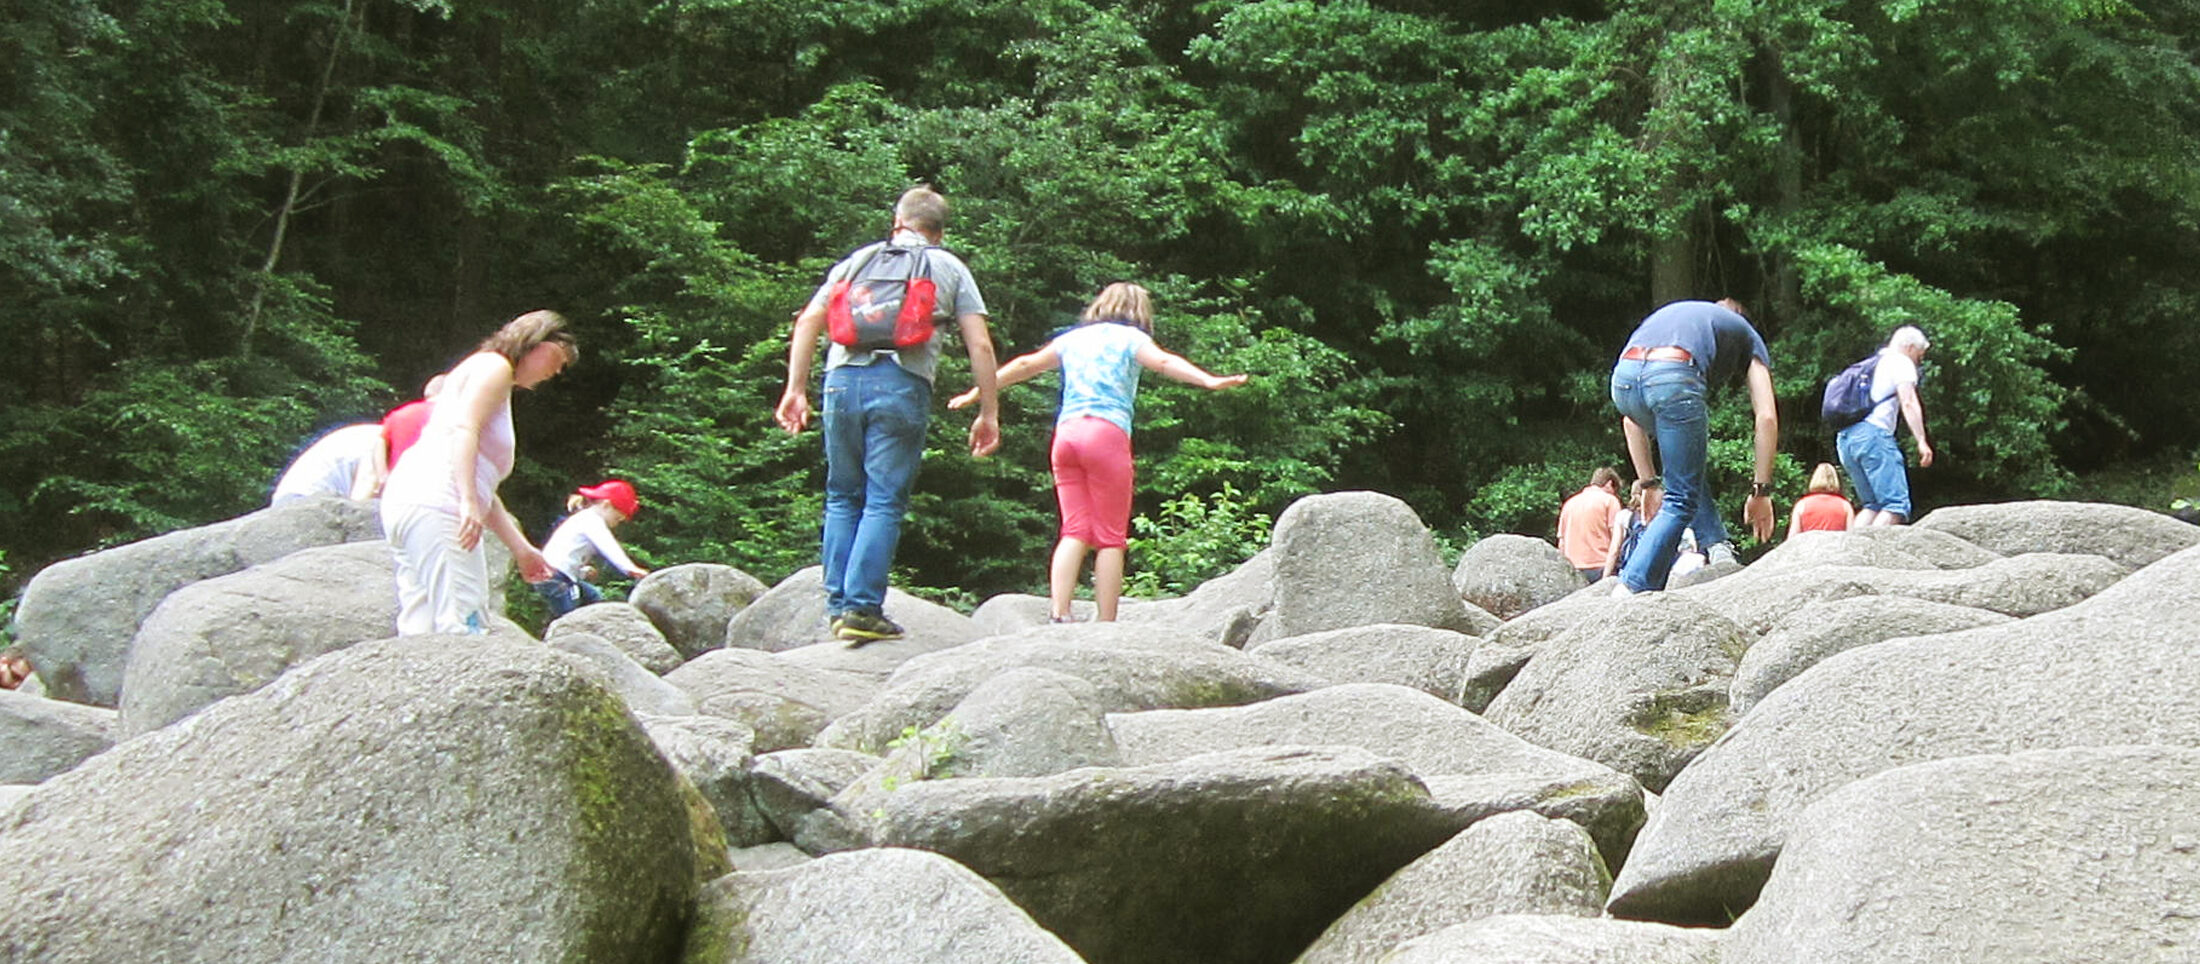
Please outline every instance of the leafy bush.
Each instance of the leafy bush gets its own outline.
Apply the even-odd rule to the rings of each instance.
[[[1126,593],[1136,596],[1182,595],[1209,579],[1225,574],[1267,546],[1274,526],[1270,515],[1256,511],[1252,503],[1231,484],[1225,483],[1205,500],[1191,493],[1163,503],[1156,518],[1141,514],[1133,519],[1129,550],[1131,571],[1126,576]]]

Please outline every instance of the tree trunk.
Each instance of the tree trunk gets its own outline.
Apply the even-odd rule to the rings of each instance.
[[[282,255],[290,224],[302,196],[305,170],[294,167],[289,176],[284,197],[276,212],[272,236],[246,316],[239,347],[239,356],[250,356],[252,344],[263,311],[268,288]],[[340,58],[354,15],[354,0],[346,0],[331,39],[328,52],[315,92],[303,136],[308,143],[316,136],[336,66]]]

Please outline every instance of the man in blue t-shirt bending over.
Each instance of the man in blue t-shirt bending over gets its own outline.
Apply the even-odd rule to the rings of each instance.
[[[1716,302],[1678,301],[1659,308],[1642,321],[1627,342],[1611,374],[1611,397],[1620,411],[1630,454],[1639,478],[1657,477],[1650,446],[1653,438],[1663,467],[1664,501],[1620,573],[1614,596],[1664,588],[1685,529],[1693,529],[1711,562],[1732,561],[1735,553],[1715,506],[1706,478],[1709,391],[1743,377],[1748,386],[1755,422],[1754,481],[1743,515],[1758,540],[1769,539],[1774,524],[1769,485],[1779,433],[1767,348],[1739,303],[1730,298]]]

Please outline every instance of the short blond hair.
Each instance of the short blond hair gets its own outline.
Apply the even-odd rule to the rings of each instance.
[[[1825,493],[1840,494],[1842,487],[1835,467],[1829,463],[1819,463],[1814,469],[1808,485],[1808,492],[1812,494]]]
[[[894,213],[903,225],[926,234],[937,235],[943,232],[948,216],[949,208],[947,200],[928,185],[919,185],[906,191],[896,203]]]
[[[1153,314],[1150,293],[1141,286],[1131,282],[1114,282],[1105,287],[1082,312],[1080,324],[1108,321],[1128,323],[1150,334],[1153,328]]]

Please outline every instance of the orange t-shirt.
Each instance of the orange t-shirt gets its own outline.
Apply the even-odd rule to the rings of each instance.
[[[1563,504],[1558,523],[1558,546],[1562,553],[1578,569],[1603,568],[1611,542],[1613,517],[1621,507],[1617,497],[1602,487],[1589,486]]]
[[[1849,502],[1838,494],[1822,492],[1806,495],[1795,503],[1792,513],[1799,531],[1842,531],[1847,528],[1851,508]]]

